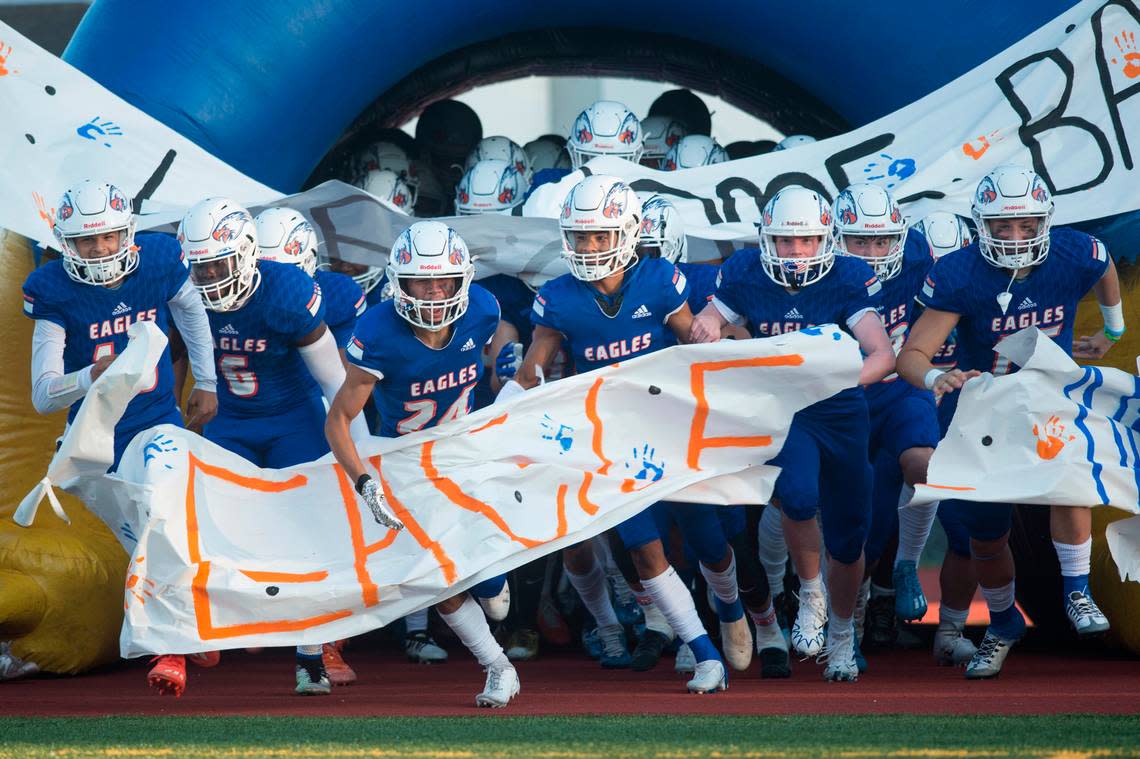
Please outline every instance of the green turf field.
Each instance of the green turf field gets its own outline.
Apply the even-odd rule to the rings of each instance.
[[[1136,756],[1140,751],[1140,718],[1099,716],[965,717],[883,716],[845,717],[513,717],[492,715],[470,718],[332,718],[270,717],[162,718],[0,718],[0,757],[219,757],[436,757],[447,759],[470,757],[662,757],[676,759],[703,757],[942,757],[949,758],[1026,756],[1071,759],[1079,757]]]

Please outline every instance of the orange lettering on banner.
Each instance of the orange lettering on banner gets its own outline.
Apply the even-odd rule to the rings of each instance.
[[[586,416],[593,426],[592,447],[594,452],[602,462],[602,466],[597,470],[597,474],[606,475],[613,462],[604,455],[602,448],[602,439],[603,429],[601,420],[597,412],[597,402],[600,388],[603,383],[604,379],[599,377],[593,384],[587,394],[585,405]]]
[[[199,639],[204,641],[258,634],[297,631],[324,624],[353,615],[348,609],[300,619],[278,620],[221,626],[215,626],[212,621],[208,584],[211,562],[202,560],[196,505],[196,473],[200,472],[244,488],[264,493],[280,493],[302,487],[308,483],[308,478],[298,474],[283,482],[276,482],[237,474],[227,469],[205,463],[189,452],[189,463],[186,500],[188,545],[190,561],[198,566],[191,588]]]
[[[973,487],[952,486],[940,485],[929,483],[922,483],[923,486],[937,489],[953,491],[966,492],[974,491],[977,489]]]
[[[345,507],[354,559],[353,565],[362,593],[362,603],[366,608],[376,605],[379,601],[378,587],[369,574],[366,564],[369,555],[390,545],[395,539],[396,531],[390,530],[382,540],[370,545],[365,545],[360,511],[352,485],[340,464],[334,464],[333,469],[337,477],[340,494]]]
[[[454,563],[438,542],[431,539],[402,503],[395,495],[381,470],[381,455],[369,457],[369,461],[377,471],[385,498],[399,519],[404,523],[406,528],[421,547],[430,551],[438,563],[448,585],[452,585],[457,580],[457,573]],[[394,539],[396,534],[393,530],[390,537]]]
[[[567,531],[566,505],[565,501],[568,488],[567,484],[560,484],[558,488],[556,497],[557,509],[557,519],[556,538],[564,536]]]
[[[598,511],[599,507],[588,499],[588,491],[593,478],[593,473],[586,471],[584,475],[583,481],[578,493],[578,500],[580,508],[588,515],[595,515]]]
[[[305,573],[272,572],[266,571],[238,570],[244,575],[256,582],[277,583],[296,583],[319,582],[328,578],[328,571],[320,571]]]
[[[469,430],[467,434],[473,434],[494,426],[503,424],[508,418],[509,414],[505,413],[478,427]]]
[[[703,437],[709,413],[709,406],[705,391],[705,377],[706,373],[738,368],[746,368],[768,366],[800,366],[805,362],[800,354],[787,355],[695,363],[691,365],[691,391],[697,402],[692,422],[688,450],[687,464],[690,469],[700,470],[699,461],[702,450],[709,448],[738,447],[762,447],[771,445],[773,439],[768,435],[756,436]]]

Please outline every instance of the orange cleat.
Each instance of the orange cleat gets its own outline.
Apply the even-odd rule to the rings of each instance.
[[[197,666],[205,668],[213,667],[218,665],[220,661],[220,651],[209,651],[192,654],[187,654],[186,657],[189,662]]]
[[[357,677],[355,672],[344,660],[340,652],[340,645],[336,643],[327,643],[322,645],[322,661],[331,684],[335,686],[351,685],[356,681]]]
[[[186,672],[185,655],[165,655],[156,657],[150,661],[156,662],[149,672],[147,679],[148,685],[156,689],[159,694],[181,696],[186,688]]]

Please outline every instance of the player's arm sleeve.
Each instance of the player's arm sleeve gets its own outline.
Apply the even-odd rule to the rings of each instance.
[[[326,329],[318,339],[312,343],[297,348],[309,372],[320,386],[325,397],[331,403],[345,381],[346,373],[338,351],[338,346],[330,331]],[[358,414],[350,423],[350,432],[354,440],[368,435],[367,426],[362,414]]]
[[[711,302],[716,309],[727,322],[736,326],[742,326],[746,320],[743,315],[746,298],[746,291],[745,272],[739,264],[738,254],[723,264],[717,275],[716,286]]]
[[[66,333],[64,328],[52,321],[37,319],[33,333],[31,368],[33,406],[39,414],[48,414],[67,408],[85,396],[92,384],[92,364],[68,375],[64,373],[64,351],[66,344]]]
[[[210,392],[216,392],[216,377],[213,342],[208,318],[201,296],[187,278],[176,294],[168,303],[173,320],[185,344],[196,388]]]

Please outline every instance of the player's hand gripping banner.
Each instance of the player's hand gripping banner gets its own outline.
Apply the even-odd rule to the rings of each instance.
[[[661,499],[758,504],[769,499],[778,469],[763,464],[779,451],[795,411],[856,384],[862,359],[855,341],[831,325],[778,337],[673,348],[543,386],[438,428],[395,439],[372,438],[359,449],[406,529],[398,533],[379,527],[332,456],[289,470],[263,470],[192,433],[165,424],[135,437],[114,475],[101,474],[109,464],[114,421],[152,370],[166,339],[150,322],[131,325],[132,343],[93,386],[44,482],[23,503],[17,517],[27,524],[52,481],[80,496],[112,529],[132,556],[124,594],[123,655],[326,642],[374,629],[483,580],[601,532]]]
[[[1036,328],[1028,328],[1002,340],[996,347],[997,353],[1022,368],[1014,374],[996,377],[988,373],[969,381],[963,389],[952,423],[929,464],[928,484],[916,486],[915,504],[952,498],[970,501],[1091,507],[1108,505],[1135,514],[1140,513],[1140,378],[1116,369],[1078,366],[1061,348]],[[1106,531],[1109,546],[1122,578],[1140,580],[1140,517],[1111,523]]]

